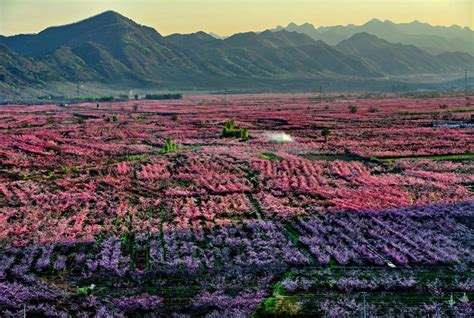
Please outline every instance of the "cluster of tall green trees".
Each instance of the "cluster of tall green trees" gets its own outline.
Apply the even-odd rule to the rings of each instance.
[[[176,145],[171,137],[168,137],[166,143],[160,151],[160,154],[165,154],[171,152],[175,152],[178,150],[178,146]]]
[[[222,137],[229,137],[240,138],[245,140],[249,138],[249,136],[248,129],[244,128],[241,128],[235,125],[235,121],[233,120],[229,120],[224,123],[224,127],[222,133]]]
[[[178,99],[182,99],[183,95],[180,93],[173,93],[175,94],[170,93],[168,94],[147,94],[145,95],[145,99],[150,100],[165,100]]]

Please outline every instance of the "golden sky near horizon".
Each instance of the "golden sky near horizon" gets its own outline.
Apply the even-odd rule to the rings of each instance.
[[[213,32],[224,35],[248,31],[259,31],[281,25],[286,26],[290,21],[299,24],[308,22],[318,26],[357,24],[362,24],[373,18],[386,19],[396,22],[409,22],[416,20],[436,25],[449,25],[456,24],[474,29],[474,0],[32,0],[0,0],[0,35],[10,35],[24,33],[36,33],[50,26],[72,23],[107,10],[114,10],[141,24],[153,27],[163,35],[174,33],[189,33],[199,31]]]

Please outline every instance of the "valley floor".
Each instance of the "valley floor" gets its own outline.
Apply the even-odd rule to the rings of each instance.
[[[0,110],[0,317],[61,317],[269,317],[292,316],[339,317],[472,317],[473,309],[474,148],[471,97],[361,99],[349,96],[320,99],[312,94],[258,94],[247,95],[190,95],[181,100],[86,103],[63,105],[3,105]]]

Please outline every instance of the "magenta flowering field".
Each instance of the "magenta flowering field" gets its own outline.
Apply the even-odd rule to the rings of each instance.
[[[466,97],[447,97],[428,99],[362,99],[343,97],[320,101],[309,94],[231,95],[225,103],[221,95],[192,95],[175,101],[134,101],[115,103],[88,103],[65,105],[5,105],[0,110],[0,315],[13,318],[26,312],[30,316],[126,317],[189,316],[227,317],[305,315],[330,317],[361,316],[363,311],[375,316],[398,315],[467,317],[472,315],[473,296],[474,138],[471,120],[474,110]],[[224,122],[231,119],[249,132],[249,138],[221,138]],[[162,153],[167,138],[172,138],[178,150]]]

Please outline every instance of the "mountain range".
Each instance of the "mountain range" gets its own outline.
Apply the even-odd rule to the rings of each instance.
[[[433,53],[412,44],[392,43],[386,39],[363,31],[347,36],[350,32],[342,32],[333,29],[322,32],[308,25],[298,26],[291,24],[287,27],[258,33],[252,32],[240,33],[224,38],[202,32],[163,36],[154,29],[137,23],[113,11],[108,11],[76,23],[48,28],[39,33],[10,36],[0,36],[0,91],[6,95],[15,88],[27,87],[46,87],[52,83],[98,83],[128,87],[145,86],[157,88],[183,88],[212,89],[220,87],[252,87],[262,85],[284,85],[294,83],[308,83],[314,87],[315,83],[330,79],[340,83],[375,82],[384,80],[388,77],[419,74],[442,74],[459,73],[474,66],[474,57],[463,49],[457,52],[443,51]],[[329,41],[328,31],[340,35],[341,40],[336,44],[333,36]],[[471,30],[455,30],[461,34],[472,34]],[[463,48],[463,38],[455,42]],[[317,32],[325,35],[320,38],[314,37]],[[452,32],[443,29],[442,35]]]
[[[345,52],[361,58],[371,65],[378,71],[384,74],[397,75],[422,74],[431,73],[440,73],[461,72],[463,67],[472,67],[474,64],[474,58],[470,54],[463,52],[446,52],[436,55],[432,55],[414,45],[394,44],[370,34],[363,32],[355,34],[351,37],[335,46]]]
[[[474,31],[467,27],[462,28],[456,25],[450,26],[433,26],[429,24],[416,21],[409,23],[400,23],[398,24],[388,20],[382,21],[377,19],[373,19],[360,26],[351,24],[344,26],[323,26],[316,28],[314,25],[307,23],[300,25],[293,23],[288,24],[286,27],[279,26],[271,31],[277,31],[286,30],[305,34],[316,40],[321,40],[331,45],[336,45],[342,41],[348,39],[357,33],[365,32],[376,36],[392,43],[411,44],[427,52],[435,55],[446,52],[465,52],[474,55]]]

